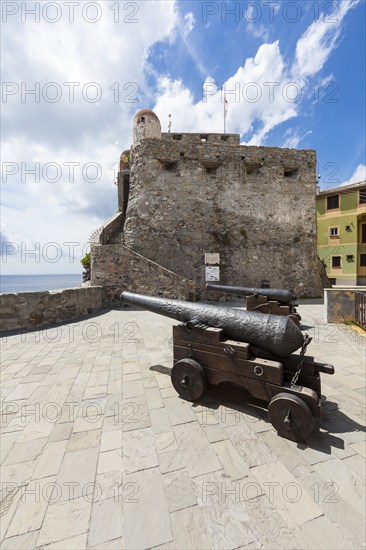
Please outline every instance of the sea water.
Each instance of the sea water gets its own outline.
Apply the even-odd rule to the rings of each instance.
[[[82,281],[82,273],[78,274],[64,274],[56,275],[52,274],[48,275],[0,275],[0,293],[16,293],[32,291],[37,291],[58,290],[68,288],[77,287],[81,285]]]

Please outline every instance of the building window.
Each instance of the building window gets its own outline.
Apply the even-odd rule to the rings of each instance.
[[[339,235],[339,227],[330,227],[329,230],[329,236],[332,237],[338,237]]]
[[[327,197],[327,210],[339,208],[339,196],[338,194],[336,195],[331,195]]]
[[[346,255],[346,260],[349,262],[353,262],[354,260],[354,255],[352,254],[348,255]]]
[[[366,203],[366,187],[365,189],[361,189],[359,192],[359,203],[362,204]]]
[[[360,267],[366,267],[366,254],[360,254]]]
[[[341,266],[341,256],[332,256],[332,268],[340,268]]]
[[[366,223],[362,223],[364,224],[361,224],[361,243],[366,243]]]

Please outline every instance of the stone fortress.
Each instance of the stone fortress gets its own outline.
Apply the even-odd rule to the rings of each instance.
[[[153,111],[144,109],[137,112],[133,120],[133,144],[130,151],[122,152],[118,177],[118,213],[104,225],[92,247],[91,284],[105,287],[107,303],[118,301],[122,290],[139,291],[143,293],[185,299],[214,299],[215,295],[204,291],[208,272],[205,262],[215,263],[215,277],[223,284],[259,287],[262,279],[269,279],[271,286],[291,289],[300,297],[319,297],[322,293],[316,238],[316,151],[240,145],[239,134],[162,133],[159,119]],[[214,254],[214,261],[208,259],[207,254]]]

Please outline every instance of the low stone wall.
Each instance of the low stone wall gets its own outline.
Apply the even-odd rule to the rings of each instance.
[[[355,292],[366,292],[366,286],[356,286],[354,287],[336,287],[324,289],[324,319],[325,323],[343,323],[346,321],[355,321]]]
[[[103,305],[120,304],[119,297],[122,291],[126,290],[150,295],[154,295],[178,299],[195,300],[195,289],[193,281],[184,278],[147,259],[131,250],[119,244],[93,245],[91,251],[91,284],[96,285],[102,285],[105,290],[105,301]]]
[[[46,326],[73,320],[85,315],[93,313],[101,309],[103,301],[103,288],[100,286],[82,287],[53,291],[0,294],[0,331],[10,331],[20,329],[40,328]]]

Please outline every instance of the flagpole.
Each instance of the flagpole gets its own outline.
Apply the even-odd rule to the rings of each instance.
[[[226,98],[224,95],[224,103],[223,101],[224,109],[224,135],[226,132]]]

